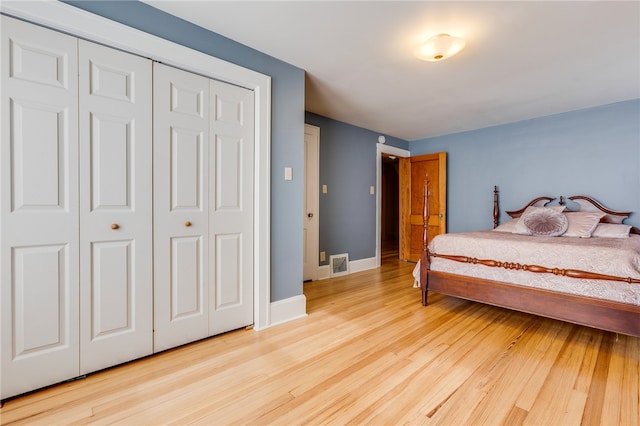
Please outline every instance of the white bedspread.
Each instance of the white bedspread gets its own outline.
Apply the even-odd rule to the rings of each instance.
[[[565,269],[574,269],[603,274],[640,279],[640,236],[634,234],[628,238],[591,238],[587,239],[564,237],[539,237],[488,231],[445,234],[436,236],[429,244],[431,253],[464,256],[480,259],[489,259],[498,261]],[[625,303],[640,306],[640,284],[631,284],[620,281],[611,281],[578,279],[550,274],[513,270],[476,264],[468,264],[435,257],[431,259],[431,270],[511,283]]]

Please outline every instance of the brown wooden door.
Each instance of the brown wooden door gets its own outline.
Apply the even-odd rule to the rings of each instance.
[[[418,261],[422,252],[423,242],[423,216],[424,182],[427,177],[429,181],[429,207],[428,234],[429,240],[436,235],[446,232],[446,152],[442,152],[400,159],[400,248],[400,258],[405,260]]]

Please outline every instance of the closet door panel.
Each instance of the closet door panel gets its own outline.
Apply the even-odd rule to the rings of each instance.
[[[154,277],[154,350],[159,351],[203,338],[208,336],[208,262],[208,165],[209,79],[159,64],[154,64]]]
[[[78,254],[79,234],[78,230],[77,107],[77,39],[2,16],[1,73],[1,96],[0,193],[0,351],[2,376],[0,394],[2,399],[73,377],[78,376]]]
[[[149,60],[81,40],[79,46],[80,118],[80,219],[81,233],[80,257],[81,373],[90,372],[150,354],[153,348],[152,226],[151,222],[152,212],[152,66]]]
[[[118,333],[130,331],[131,324],[130,319],[135,317],[132,291],[134,287],[132,273],[133,269],[132,246],[131,241],[110,241],[91,244],[92,254],[92,263],[91,290],[93,294],[91,307],[87,307],[92,312],[91,333],[94,339],[102,339]]]
[[[93,112],[90,116],[90,132],[88,141],[90,177],[89,195],[90,201],[89,212],[103,211],[107,217],[112,212],[117,210],[131,212],[133,208],[131,197],[134,192],[132,174],[135,173],[133,161],[136,141],[132,141],[135,123],[130,117],[114,117]]]
[[[216,286],[215,301],[215,309],[219,311],[228,308],[232,308],[242,304],[243,300],[242,269],[242,234],[218,234],[216,238],[216,248],[215,246],[216,260],[215,267],[216,275],[213,282],[226,284]]]
[[[202,275],[202,269],[204,262],[202,254],[203,250],[203,240],[202,236],[171,237],[171,264],[170,291],[171,303],[169,316],[171,321],[180,321],[184,318],[203,315],[204,307],[202,293],[204,277]]]
[[[211,81],[211,141],[212,149],[210,153],[210,239],[211,265],[216,266],[209,276],[212,293],[209,303],[209,333],[213,335],[253,324],[253,278],[254,158],[254,93],[249,90],[218,81]]]
[[[14,247],[12,263],[14,273],[13,286],[14,354],[17,359],[42,352],[64,348],[65,342],[69,341],[67,334],[74,331],[63,325],[69,323],[69,319],[64,317],[70,302],[67,298],[69,283],[69,272],[66,266],[68,258],[66,245],[40,245],[42,246]]]
[[[12,192],[13,211],[40,210],[54,210],[65,209],[68,196],[67,180],[63,173],[68,167],[65,152],[68,152],[67,139],[60,133],[67,127],[68,113],[65,108],[17,99],[11,101],[10,107],[11,121],[10,126],[15,131],[11,143],[11,164],[13,169]]]

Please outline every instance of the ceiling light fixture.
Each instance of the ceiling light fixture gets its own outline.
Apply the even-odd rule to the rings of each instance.
[[[446,34],[439,34],[429,38],[415,51],[415,55],[422,60],[433,61],[440,61],[448,58],[458,53],[467,45],[463,39]]]

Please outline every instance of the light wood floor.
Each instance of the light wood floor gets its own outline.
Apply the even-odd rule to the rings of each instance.
[[[262,331],[239,330],[101,372],[8,401],[1,410],[2,424],[109,424],[148,425],[165,424],[248,425],[271,424],[360,424],[375,425],[430,424],[635,425],[639,424],[640,378],[640,339],[596,330],[434,294],[430,296],[430,307],[421,307],[419,290],[412,288],[411,265],[387,258],[381,269],[305,284],[308,317]]]

